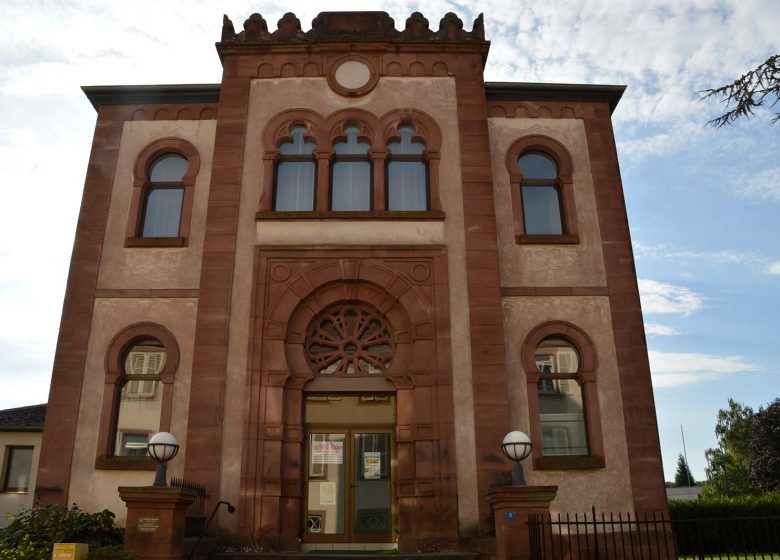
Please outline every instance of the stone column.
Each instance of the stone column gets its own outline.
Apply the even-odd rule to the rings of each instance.
[[[495,520],[496,545],[494,559],[499,560],[527,560],[531,558],[530,542],[528,528],[528,519],[531,514],[544,514],[550,512],[550,504],[557,494],[558,486],[505,486],[493,488],[487,492],[487,499],[491,506]]]
[[[119,487],[120,498],[126,503],[128,508],[125,538],[125,548],[133,552],[137,559],[176,560],[183,558],[186,554],[184,541],[186,509],[195,500],[195,493],[191,490],[167,487],[153,487]]]

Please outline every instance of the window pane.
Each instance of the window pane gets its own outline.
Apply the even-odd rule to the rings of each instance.
[[[388,165],[388,210],[422,211],[427,210],[427,169],[424,162],[410,161],[391,161]]]
[[[350,126],[345,129],[345,133],[347,137],[346,141],[335,143],[334,148],[335,152],[340,155],[344,154],[351,155],[363,155],[367,154],[370,147],[369,143],[358,140],[359,128],[352,126]]]
[[[165,349],[161,342],[155,339],[147,339],[136,342],[126,353],[123,364],[123,374],[127,380],[121,391],[117,423],[114,454],[121,456],[143,456],[147,455],[146,444],[150,435],[159,431],[163,388],[157,377],[163,369],[166,358]]]
[[[179,233],[184,188],[151,188],[147,193],[142,233],[142,237],[177,237]]]
[[[331,208],[335,211],[365,211],[370,210],[371,202],[371,166],[370,162],[359,161],[355,162],[343,162],[335,161],[332,166],[332,201]]]
[[[9,491],[27,492],[29,487],[29,481],[32,464],[33,448],[11,447],[8,450],[8,462],[4,484],[4,490]]]
[[[157,159],[152,165],[150,169],[150,182],[180,182],[188,167],[188,163],[187,159],[177,154],[168,154]]]
[[[541,379],[538,388],[538,393],[541,428],[543,444],[543,455],[547,456],[562,455],[588,455],[588,450],[582,394],[582,387],[577,379]]]
[[[522,186],[522,193],[523,209],[526,234],[550,234],[559,235],[563,233],[558,187],[550,186]]]
[[[588,455],[588,447],[583,400],[582,387],[578,379],[564,376],[578,373],[579,367],[579,356],[572,344],[560,338],[550,338],[543,341],[536,350],[535,361],[541,375],[537,385],[537,390],[539,405],[543,455],[548,456],[573,455]]]
[[[540,152],[528,152],[519,158],[518,165],[519,169],[523,176],[523,179],[556,179],[558,175],[557,165],[550,157]]]
[[[405,126],[400,126],[398,130],[401,137],[399,141],[388,143],[388,148],[392,154],[399,155],[422,155],[426,147],[421,142],[413,141],[412,136],[414,131],[413,127],[407,125]]]
[[[315,169],[315,162],[296,162],[282,161],[277,165],[275,211],[311,211],[314,207]]]
[[[305,141],[304,135],[307,131],[306,126],[293,126],[290,131],[292,136],[292,141],[281,143],[279,147],[280,154],[285,155],[309,155],[317,147],[313,142]]]

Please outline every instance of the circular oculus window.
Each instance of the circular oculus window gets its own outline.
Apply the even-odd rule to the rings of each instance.
[[[368,83],[371,77],[371,70],[367,65],[360,61],[353,60],[342,63],[338,66],[334,75],[336,82],[345,89],[354,90],[360,89]]]
[[[330,86],[336,93],[346,96],[361,96],[371,91],[378,82],[378,73],[374,62],[357,55],[348,55],[334,62],[327,73],[327,79]]]

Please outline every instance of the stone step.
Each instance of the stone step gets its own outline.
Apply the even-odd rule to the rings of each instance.
[[[478,560],[480,555],[476,553],[462,552],[416,553],[377,551],[331,551],[325,552],[311,551],[309,552],[292,552],[288,553],[272,552],[213,552],[208,555],[208,560],[338,560],[380,560],[385,557],[389,560]]]

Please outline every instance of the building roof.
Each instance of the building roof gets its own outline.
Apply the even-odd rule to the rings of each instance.
[[[125,85],[103,86],[83,86],[82,89],[96,111],[103,105],[123,105],[179,103],[218,103],[220,93],[220,84],[172,84],[170,85]],[[621,85],[560,84],[554,83],[489,82],[485,83],[487,101],[525,100],[530,101],[571,101],[608,102],[611,112],[615,109],[626,87]]]
[[[0,410],[0,431],[25,431],[38,432],[43,431],[46,408],[46,404],[35,405],[2,410]]]

